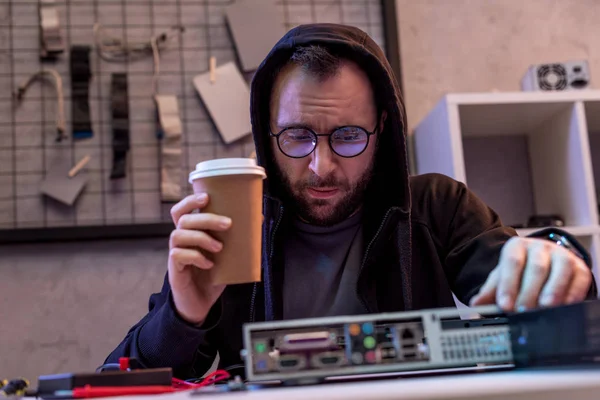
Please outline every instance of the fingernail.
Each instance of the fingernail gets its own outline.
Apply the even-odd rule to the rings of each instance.
[[[208,260],[207,259],[205,264],[207,268],[209,268],[213,267],[214,263],[212,261]]]
[[[523,312],[527,310],[526,306],[522,305],[521,305],[517,307],[517,312]]]
[[[546,295],[545,295],[541,298],[540,303],[543,306],[548,306],[554,303],[554,297],[552,294],[548,294]]]
[[[226,228],[230,226],[232,222],[233,221],[229,218],[225,217],[226,218],[221,219],[220,223],[221,227]]]
[[[222,244],[219,242],[216,241],[212,242],[212,247],[213,251],[220,251],[222,248]]]
[[[504,309],[509,309],[513,307],[512,300],[509,295],[505,295],[505,296],[500,297],[499,302],[499,306]]]
[[[205,201],[207,197],[206,193],[202,193],[196,196],[197,200],[201,201]]]

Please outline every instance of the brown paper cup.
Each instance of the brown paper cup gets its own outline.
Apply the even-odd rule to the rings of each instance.
[[[250,159],[220,159],[199,163],[194,171],[189,175],[195,193],[206,193],[210,196],[208,206],[200,211],[228,217],[232,219],[232,226],[225,232],[207,232],[223,243],[222,251],[215,253],[203,252],[206,256],[214,262],[214,266],[203,275],[214,285],[221,284],[228,285],[261,281],[261,257],[262,198],[263,180],[265,176],[263,168],[257,166],[255,161]]]

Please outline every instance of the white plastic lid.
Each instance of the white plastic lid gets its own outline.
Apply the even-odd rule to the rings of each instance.
[[[256,160],[251,158],[223,158],[221,159],[217,159],[205,161],[197,164],[196,169],[189,174],[189,182],[192,184],[193,180],[210,177],[226,175],[236,175],[247,174],[260,175],[264,180],[266,176],[264,168],[257,165]]]

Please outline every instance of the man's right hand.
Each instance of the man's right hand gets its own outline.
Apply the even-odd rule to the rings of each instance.
[[[214,253],[221,251],[223,245],[211,236],[207,231],[226,231],[231,225],[231,219],[210,213],[193,213],[194,210],[200,210],[208,204],[209,199],[207,194],[195,194],[187,197],[172,207],[171,212],[172,219],[176,226],[170,237],[170,249],[168,265],[168,276],[176,309],[181,317],[192,324],[201,324],[206,318],[207,314],[224,290],[225,285],[212,285],[203,279],[202,272],[213,267],[213,263],[203,255],[201,251]]]

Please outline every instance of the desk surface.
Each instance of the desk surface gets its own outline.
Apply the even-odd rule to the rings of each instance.
[[[542,371],[512,371],[446,376],[410,378],[401,378],[360,382],[332,383],[321,385],[293,387],[281,387],[233,393],[209,394],[192,396],[187,392],[152,397],[153,400],[199,400],[205,398],[216,400],[251,400],[258,399],[267,400],[276,399],[293,400],[306,399],[317,400],[321,399],[336,400],[371,399],[375,400],[406,399],[420,400],[429,399],[441,400],[476,399],[497,400],[567,400],[600,399],[600,368],[593,370]],[[141,397],[131,397],[127,400],[139,400]]]

